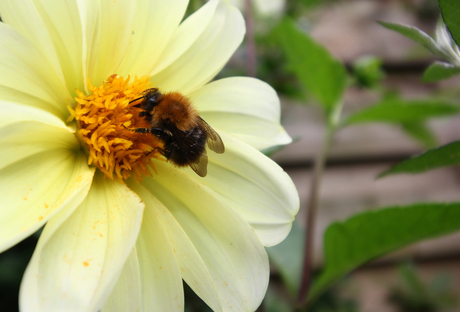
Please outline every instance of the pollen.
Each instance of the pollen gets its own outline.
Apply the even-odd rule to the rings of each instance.
[[[85,149],[88,153],[88,164],[96,166],[108,178],[122,181],[133,175],[138,182],[142,181],[143,176],[152,176],[151,170],[156,171],[151,159],[156,158],[161,159],[162,157],[157,151],[156,147],[161,147],[161,143],[154,135],[137,133],[129,129],[141,127],[149,127],[148,123],[138,115],[142,110],[131,101],[139,97],[142,92],[150,86],[149,77],[136,78],[130,84],[130,76],[126,79],[120,76],[112,75],[98,87],[94,87],[88,79],[88,88],[91,94],[87,95],[77,89],[76,103],[74,108],[68,107],[71,115],[67,121],[77,120],[77,133],[81,142],[86,145]]]

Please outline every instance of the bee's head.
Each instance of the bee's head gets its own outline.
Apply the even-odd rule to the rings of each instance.
[[[150,92],[144,96],[145,100],[142,102],[141,106],[143,110],[150,112],[161,102],[163,95],[156,89],[152,92]]]

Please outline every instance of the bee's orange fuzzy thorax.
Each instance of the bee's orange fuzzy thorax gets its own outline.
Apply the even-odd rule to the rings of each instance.
[[[156,119],[169,119],[178,129],[183,130],[191,129],[196,123],[196,119],[198,118],[198,114],[194,107],[189,99],[178,92],[170,92],[164,94],[159,105],[155,109],[155,115],[158,116]]]
[[[68,122],[76,118],[79,138],[86,144],[89,151],[88,164],[97,166],[109,179],[116,178],[121,181],[128,178],[133,174],[137,181],[141,181],[143,175],[152,176],[148,167],[153,168],[152,158],[162,158],[154,148],[162,144],[156,137],[143,135],[129,130],[129,128],[144,127],[148,126],[139,115],[142,109],[135,107],[135,103],[129,103],[149,86],[149,77],[136,78],[133,82],[129,83],[130,78],[125,79],[116,75],[112,75],[98,87],[93,87],[88,79],[89,90],[92,94],[86,95],[77,89],[76,105],[73,109],[69,107],[70,115]]]

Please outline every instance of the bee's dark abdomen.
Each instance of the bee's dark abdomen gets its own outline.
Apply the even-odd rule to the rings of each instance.
[[[168,139],[164,141],[165,153],[166,158],[178,166],[186,166],[192,163],[196,163],[201,156],[206,153],[205,148],[207,137],[206,133],[198,126],[191,130],[182,132],[182,135],[174,137],[174,135]]]

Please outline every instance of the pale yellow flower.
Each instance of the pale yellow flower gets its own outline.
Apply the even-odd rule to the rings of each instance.
[[[2,200],[0,207],[0,251],[6,250],[45,225],[22,282],[20,294],[20,311],[184,311],[183,279],[214,311],[254,311],[264,297],[269,277],[268,260],[264,248],[278,243],[286,237],[299,206],[298,196],[293,183],[283,170],[259,151],[277,145],[289,143],[290,139],[279,123],[280,109],[276,93],[266,84],[256,79],[237,77],[210,82],[225,64],[243,39],[245,28],[240,12],[223,0],[212,0],[182,22],[188,0],[1,0],[0,5],[0,72],[0,180]],[[94,137],[96,146],[90,147],[83,142],[79,128],[69,111],[76,115],[83,112],[75,104],[77,95],[81,103],[104,88],[115,73],[124,82],[130,75],[134,91],[146,79],[165,92],[175,90],[190,98],[200,114],[222,137],[226,150],[224,154],[209,153],[208,175],[202,179],[189,168],[178,168],[157,157],[151,157],[152,171],[145,169],[142,183],[126,176],[138,162],[127,156],[121,173],[113,172],[113,181],[101,172],[114,153],[97,154],[97,144],[106,145],[102,135]],[[126,105],[135,94],[124,94],[120,87],[116,96],[106,95],[107,105]],[[127,146],[132,143],[115,138],[111,143]]]

